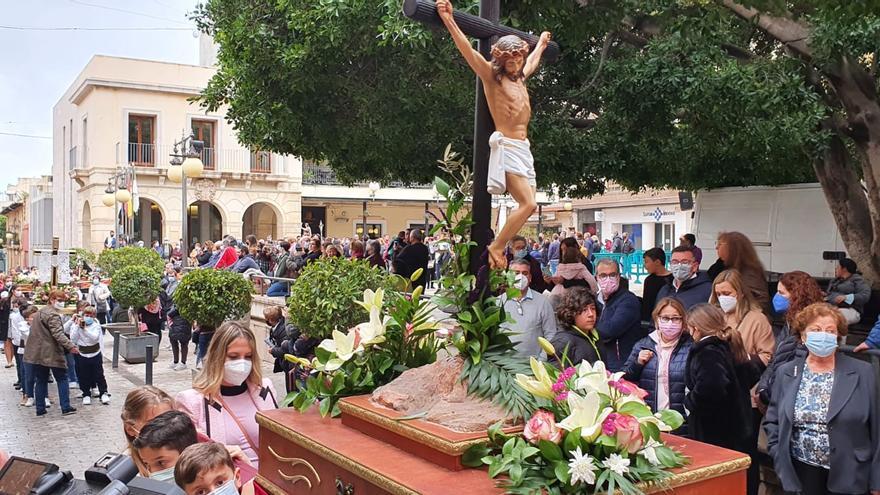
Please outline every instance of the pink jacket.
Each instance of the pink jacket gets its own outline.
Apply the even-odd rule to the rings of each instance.
[[[178,409],[191,417],[198,431],[204,434],[215,441],[228,445],[238,445],[243,448],[248,446],[239,445],[240,432],[227,432],[226,423],[223,412],[212,405],[205,406],[204,396],[199,392],[193,389],[181,391],[175,398]],[[259,411],[277,409],[277,396],[273,384],[268,378],[263,378],[262,388],[250,387],[249,391]],[[210,418],[210,433],[208,429],[205,414],[206,408]]]
[[[588,283],[591,291],[594,295],[598,292],[598,286],[595,279],[583,263],[578,262],[576,263],[560,263],[557,267],[556,275],[560,276],[566,280],[583,279]],[[556,284],[550,294],[554,296],[560,296],[564,293],[565,289],[562,284]]]

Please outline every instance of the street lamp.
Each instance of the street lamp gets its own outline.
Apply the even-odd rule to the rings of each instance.
[[[116,201],[115,194],[115,190],[114,190],[110,179],[108,179],[108,185],[102,198],[102,203],[107,207],[113,207]]]
[[[108,184],[102,199],[102,204],[108,207],[114,207],[114,231],[118,240],[120,237],[119,226],[120,222],[119,215],[119,204],[127,202],[132,199],[131,193],[127,189],[126,184],[133,180],[135,171],[132,165],[127,167],[123,167],[108,178]],[[127,228],[123,225],[123,234]]]
[[[369,238],[367,226],[367,202],[365,199],[362,203],[362,214],[363,218],[362,229],[363,239],[365,243]],[[368,187],[370,200],[374,202],[375,197],[381,186],[379,182],[369,182]]]
[[[188,263],[189,245],[188,233],[187,188],[187,177],[197,178],[201,176],[205,166],[200,159],[201,153],[204,148],[204,142],[199,140],[192,134],[185,136],[173,145],[173,151],[171,155],[170,166],[167,173],[168,179],[173,182],[180,182],[182,194],[182,213],[181,238],[185,244],[181,246],[181,266],[186,267]]]

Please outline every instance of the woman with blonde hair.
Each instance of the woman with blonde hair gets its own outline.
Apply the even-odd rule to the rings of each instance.
[[[251,330],[240,322],[230,321],[222,324],[215,332],[204,359],[203,368],[193,381],[193,388],[182,392],[176,397],[177,408],[191,416],[198,430],[222,444],[239,446],[254,465],[258,467],[259,429],[255,418],[256,412],[277,408],[276,394],[271,381],[262,375],[255,336]]]
[[[753,358],[757,357],[761,362],[756,380],[772,357],[775,347],[775,338],[769,321],[762,311],[761,307],[744,284],[741,274],[738,270],[730,269],[722,272],[715,278],[709,303],[718,306],[724,313],[727,324],[740,334],[747,353]]]
[[[748,389],[740,384],[739,367],[748,360],[740,334],[729,326],[722,311],[711,304],[702,303],[693,307],[687,314],[687,325],[694,341],[687,360],[685,382],[688,391],[685,400],[685,406],[689,412],[688,423],[690,436],[699,441],[730,449],[748,452],[747,439],[751,437],[751,415]]]

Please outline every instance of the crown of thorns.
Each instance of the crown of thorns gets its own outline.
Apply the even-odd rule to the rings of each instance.
[[[508,35],[500,38],[491,48],[491,55],[493,58],[500,59],[515,56],[513,55],[519,54],[525,57],[529,52],[529,45],[523,40],[517,36],[513,35]]]

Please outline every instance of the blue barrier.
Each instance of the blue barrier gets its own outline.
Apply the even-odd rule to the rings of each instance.
[[[599,260],[604,259],[611,259],[618,263],[621,276],[637,283],[642,283],[642,279],[648,275],[644,265],[644,250],[639,250],[629,254],[605,252],[595,253],[593,256],[594,276],[595,274],[595,267]],[[671,256],[671,252],[666,252],[666,266],[669,267],[669,263]]]

